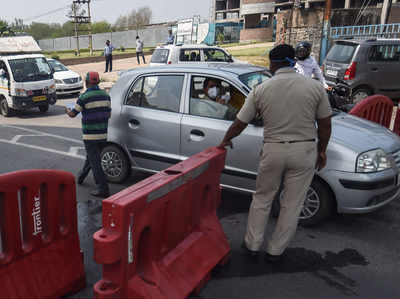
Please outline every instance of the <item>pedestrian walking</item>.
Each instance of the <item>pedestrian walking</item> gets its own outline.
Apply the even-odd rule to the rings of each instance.
[[[88,72],[85,80],[87,89],[84,93],[80,95],[73,109],[66,109],[66,113],[72,118],[76,117],[80,113],[82,113],[82,122],[83,140],[86,151],[86,160],[82,169],[78,175],[78,184],[82,184],[90,171],[92,170],[97,187],[90,194],[97,197],[105,198],[109,196],[109,189],[106,177],[102,169],[100,156],[102,148],[107,140],[108,119],[110,118],[111,108],[111,101],[109,95],[104,91],[100,89],[98,85],[100,81],[98,72]]]
[[[107,40],[106,43],[106,45],[104,49],[104,54],[106,62],[105,72],[112,72],[112,53],[114,49],[114,48],[111,44],[109,40]]]
[[[174,36],[171,29],[169,29],[168,32],[168,36],[166,44],[174,44],[175,37]]]
[[[140,66],[140,57],[141,55],[144,64],[146,64],[146,63],[143,51],[143,43],[140,39],[139,36],[136,36],[136,49],[137,61]]]
[[[255,191],[249,213],[246,234],[242,245],[247,253],[254,256],[259,254],[264,241],[264,234],[273,201],[282,186],[283,190],[280,199],[281,208],[276,226],[271,238],[267,243],[265,258],[267,262],[275,262],[280,260],[282,255],[296,232],[299,216],[316,169],[321,170],[327,163],[326,150],[331,135],[331,116],[332,112],[326,92],[321,83],[297,73],[294,69],[295,59],[295,49],[291,46],[284,44],[276,47],[270,51],[270,69],[274,76],[258,86],[250,93],[236,119],[227,132],[219,147],[233,146],[231,140],[240,134],[258,114],[262,119],[264,128],[264,142],[261,154]]]

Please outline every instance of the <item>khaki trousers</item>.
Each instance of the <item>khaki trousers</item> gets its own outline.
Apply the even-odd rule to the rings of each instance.
[[[264,243],[264,234],[268,220],[273,200],[278,194],[281,184],[283,189],[280,204],[281,207],[279,217],[273,235],[267,243],[266,251],[270,254],[274,255],[278,255],[282,254],[295,234],[298,222],[298,218],[301,212],[306,196],[309,187],[314,176],[317,153],[316,142],[282,143],[264,143],[256,184],[256,188],[250,208],[245,239],[245,243],[250,250],[259,251]]]

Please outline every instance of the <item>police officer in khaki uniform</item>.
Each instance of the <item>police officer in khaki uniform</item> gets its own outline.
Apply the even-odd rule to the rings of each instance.
[[[270,69],[274,76],[258,86],[250,93],[236,119],[227,132],[219,147],[233,146],[231,140],[240,134],[257,115],[261,115],[264,126],[264,142],[256,185],[256,191],[250,208],[246,234],[242,245],[246,252],[252,255],[258,254],[264,242],[264,234],[273,201],[279,191],[281,185],[283,186],[282,195],[280,199],[281,210],[273,235],[267,243],[265,261],[272,262],[279,261],[284,251],[295,234],[299,216],[316,169],[321,170],[326,164],[326,149],[331,135],[331,116],[332,112],[326,92],[320,83],[295,72],[294,67],[295,50],[290,45],[279,45],[270,51]]]

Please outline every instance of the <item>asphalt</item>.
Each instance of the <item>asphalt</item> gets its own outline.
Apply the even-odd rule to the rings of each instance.
[[[250,259],[242,253],[240,246],[245,230],[248,210],[251,200],[250,196],[224,190],[222,194],[222,203],[218,210],[218,215],[231,246],[231,260],[229,264],[214,271],[212,278],[198,295],[193,295],[189,298],[215,299],[219,298],[242,299],[274,298],[283,299],[343,298],[384,299],[400,298],[400,200],[395,201],[377,212],[364,215],[336,215],[319,226],[312,228],[299,228],[295,238],[286,252],[284,260],[280,264],[273,265],[265,263],[262,256],[257,259]],[[53,122],[60,123],[58,118],[53,119],[50,111],[50,116],[35,116],[35,126],[28,114],[5,120],[0,116],[0,173],[26,169],[59,169],[77,173],[83,162],[84,152],[80,143],[80,129],[76,127],[54,126]],[[86,182],[77,188],[79,237],[84,256],[87,285],[85,289],[76,294],[65,297],[77,299],[92,298],[92,285],[101,278],[101,267],[93,261],[92,234],[101,228],[101,201],[93,198],[88,194],[94,186],[93,177],[89,176]],[[111,184],[111,193],[116,193],[148,176],[144,173],[135,173],[124,185]],[[272,218],[266,231],[269,236],[276,220]],[[63,107],[55,107],[57,111]]]

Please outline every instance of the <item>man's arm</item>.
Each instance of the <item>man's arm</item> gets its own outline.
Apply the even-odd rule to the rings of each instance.
[[[316,165],[316,169],[320,170],[324,168],[325,167],[327,162],[326,151],[330,139],[331,133],[331,117],[327,117],[327,118],[318,119],[317,121],[318,129],[318,155]]]
[[[241,133],[248,125],[248,124],[241,121],[237,118],[235,120],[226,133],[221,143],[218,147],[222,149],[226,147],[227,146],[231,146],[229,147],[233,148],[233,144],[232,144],[231,140],[241,134]]]
[[[79,113],[77,113],[73,110],[70,109],[66,107],[65,110],[67,115],[72,118],[77,117],[75,116]]]

